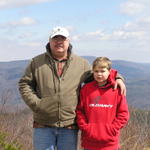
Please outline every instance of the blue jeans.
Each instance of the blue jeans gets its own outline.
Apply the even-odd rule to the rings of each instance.
[[[33,142],[34,150],[55,150],[56,147],[57,149],[58,150],[77,150],[77,138],[78,130],[76,129],[58,128],[34,128],[33,133]]]

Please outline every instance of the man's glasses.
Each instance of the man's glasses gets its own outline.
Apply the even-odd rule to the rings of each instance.
[[[62,36],[56,36],[52,38],[52,40],[57,42],[58,41],[66,41],[68,39],[66,37]]]

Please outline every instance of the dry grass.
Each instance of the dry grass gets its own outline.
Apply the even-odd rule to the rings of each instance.
[[[130,116],[131,114],[130,120],[127,126],[123,129],[122,128],[121,140],[122,150],[147,150],[149,146],[149,150],[150,148],[150,116],[150,112],[148,111],[136,110],[132,108],[130,108]]]
[[[30,150],[34,149],[32,147],[32,114],[30,113],[19,112],[17,113],[5,114],[1,114],[0,117],[0,131],[1,133],[5,133],[7,138],[7,143],[11,143],[16,142],[18,143],[23,147],[20,149],[25,150]]]
[[[121,142],[122,150],[150,150],[150,112],[137,110],[131,108],[130,110],[131,118],[128,124],[125,128],[122,129],[121,140]],[[7,138],[8,143],[10,143],[14,141],[16,141],[22,145],[22,150],[33,150],[32,145],[32,114],[29,110],[27,111],[19,111],[16,113],[6,114],[8,113],[1,113],[0,118],[0,132],[4,132],[8,135]]]

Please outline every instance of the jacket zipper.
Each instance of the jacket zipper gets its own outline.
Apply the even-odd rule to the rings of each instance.
[[[60,107],[60,102],[59,100],[58,103],[58,125],[60,128],[60,118],[61,120],[60,113],[60,109],[61,105]],[[59,81],[58,92],[59,99],[60,101],[60,89],[61,79],[62,78],[58,77]]]

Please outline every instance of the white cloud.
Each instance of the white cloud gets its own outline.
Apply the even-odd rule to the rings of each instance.
[[[35,37],[35,34],[37,36],[35,32],[30,32],[32,31],[28,32],[30,31],[27,32],[19,33],[20,34],[16,37],[20,39],[20,40],[25,39],[30,39],[34,37]]]
[[[102,29],[84,34],[80,34],[73,37],[73,40],[78,40],[78,41],[82,40],[86,40],[86,41],[90,40],[103,41],[121,41],[125,40],[130,42],[129,43],[132,41],[137,41],[137,43],[144,41],[144,43],[149,43],[150,37],[150,20],[149,16],[145,16],[143,17],[137,18],[134,20],[128,22],[121,26],[117,29],[116,29],[111,32],[105,31]]]
[[[23,17],[25,18],[21,18],[21,19],[17,21],[10,22],[7,24],[14,26],[19,26],[26,25],[24,26],[28,25],[31,25],[36,24],[36,21],[33,19],[29,17]]]
[[[127,1],[127,2],[121,4],[121,12],[128,15],[135,15],[140,13],[145,9],[145,5],[144,4],[131,1]]]
[[[16,21],[11,21],[4,24],[0,24],[1,27],[6,28],[10,28],[16,26],[14,27],[23,26],[33,25],[37,23],[37,21],[30,17],[24,17]]]
[[[102,31],[104,30],[99,30],[91,32],[90,32],[83,34],[81,34],[73,36],[72,37],[73,40],[75,41],[79,40],[77,41],[82,40],[87,40],[85,41],[90,40],[93,39],[91,40],[97,39],[95,40],[103,39],[105,35],[106,34]]]
[[[125,2],[121,3],[120,7],[120,11],[124,14],[131,16],[137,15],[141,16],[142,15],[149,16],[150,14],[150,10],[149,8],[150,4],[150,0],[128,0]]]
[[[90,32],[88,33],[87,34],[86,36],[91,39],[103,40],[107,40],[108,39],[110,35],[109,35],[102,30],[98,30],[94,32]]]
[[[5,38],[9,40],[13,39],[19,41],[34,39],[37,37],[37,33],[31,28],[33,28],[32,24],[33,25],[37,24],[37,21],[32,18],[28,17],[24,17],[17,20],[11,21],[1,24],[0,25],[0,34],[1,34],[0,38]]]
[[[86,35],[93,36],[102,36],[103,35],[103,31],[102,30],[98,30],[94,32],[90,32]]]
[[[94,32],[90,32],[86,34],[82,35],[77,35],[73,37],[73,40],[76,40],[74,41],[79,40],[77,41],[83,40],[87,40],[85,41],[89,40],[104,41],[112,41],[116,40],[114,41],[119,40],[117,41],[132,39],[138,39],[139,37],[143,37],[144,33],[145,32],[139,31],[126,31],[123,29],[120,29],[116,30],[110,33],[104,32],[100,32],[99,30]]]
[[[51,0],[0,0],[0,8],[8,8],[17,7],[30,5],[39,3],[53,1]]]
[[[139,3],[150,4],[150,1],[148,0],[127,0],[132,2]]]
[[[118,30],[120,29],[116,30],[111,33],[104,33],[100,35],[102,36],[99,36],[99,40],[112,41],[114,41],[119,40],[117,41],[125,40],[134,39],[134,40],[139,38],[140,36],[140,38],[144,36],[143,35],[144,33],[140,31],[131,31],[133,32],[129,31],[131,32],[127,31],[123,30],[124,29],[120,30]]]
[[[142,36],[143,38],[144,32],[138,31],[134,31],[130,32],[122,30],[117,30],[119,31],[114,31],[111,35],[109,40],[119,40],[117,41],[124,40],[128,40],[128,41],[132,40],[136,40],[141,39]]]
[[[73,32],[75,30],[73,26],[65,26],[65,27],[69,32]]]
[[[39,41],[32,41],[28,42],[16,40],[12,38],[13,39],[8,39],[4,38],[6,39],[0,37],[0,47],[1,45],[0,53],[1,53],[0,57],[0,61],[6,61],[26,59],[30,59],[35,56],[41,53],[43,53],[43,49],[44,47],[42,43],[41,45],[41,41],[37,42]]]
[[[95,56],[100,55],[108,56],[109,57],[113,59],[118,59],[130,60],[140,62],[149,62],[150,48],[149,50],[150,32],[150,18],[145,16],[146,17],[136,18],[136,19],[126,23],[118,28],[119,29],[114,29],[113,31],[109,32],[107,30],[103,30],[99,29],[99,30],[87,33],[83,33],[75,36],[74,40],[76,40],[73,42],[81,43],[76,46],[80,45],[79,46],[79,48],[77,46],[77,50],[81,47],[82,48],[82,52],[86,53],[88,55],[93,55],[93,50],[95,55]],[[85,45],[89,45],[86,48]]]
[[[29,43],[24,43],[21,45],[26,46],[33,47],[37,47],[41,46],[42,48],[42,46],[41,42],[27,42]]]
[[[77,41],[79,38],[79,36],[77,35],[73,35],[75,36],[71,36],[71,38],[73,41]]]
[[[136,19],[134,22],[129,22],[124,25],[124,29],[130,31],[134,31],[132,30],[137,31],[141,31],[150,32],[150,18],[148,17],[144,17]]]

